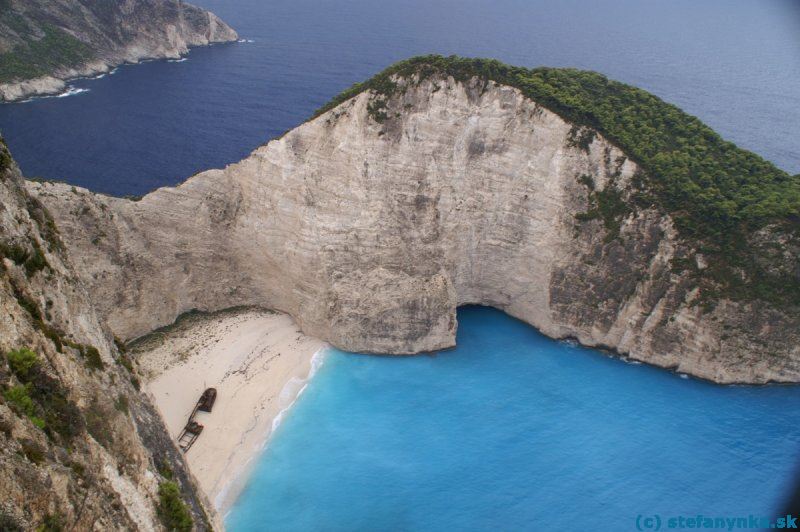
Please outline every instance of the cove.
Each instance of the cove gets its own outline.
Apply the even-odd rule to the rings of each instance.
[[[777,515],[794,480],[800,440],[800,386],[721,386],[640,364],[632,364],[598,351],[547,338],[531,327],[491,308],[466,307],[459,309],[458,347],[429,356],[385,357],[355,355],[331,349],[319,371],[270,440],[225,521],[231,532],[262,530],[577,530],[635,530],[637,516],[706,516]]]

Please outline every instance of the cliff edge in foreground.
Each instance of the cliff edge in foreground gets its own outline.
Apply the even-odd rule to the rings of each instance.
[[[28,194],[18,170],[0,138],[0,531],[42,530],[162,530],[162,525],[186,531],[193,522],[197,530],[208,530],[214,517],[194,482],[154,406],[141,394],[134,364],[118,347],[74,270],[57,228],[45,207]]]
[[[237,33],[212,13],[179,0],[132,0],[118,1],[96,0],[0,0],[0,101],[12,101],[31,96],[58,93],[65,89],[65,80],[107,72],[112,68],[123,63],[135,63],[143,59],[176,58],[188,51],[189,47],[237,40]]]
[[[77,270],[99,312],[118,336],[131,338],[167,324],[189,309],[215,310],[236,305],[258,305],[291,313],[305,332],[351,351],[408,354],[451,347],[455,340],[457,305],[473,303],[497,307],[555,338],[574,337],[585,345],[607,347],[639,360],[720,382],[800,382],[800,272],[798,234],[800,179],[723,140],[701,122],[645,92],[591,73],[565,69],[520,69],[492,61],[433,57],[409,59],[346,92],[306,123],[258,149],[240,163],[196,175],[177,188],[162,188],[137,201],[104,196],[63,184],[29,184],[29,189],[52,211]]]

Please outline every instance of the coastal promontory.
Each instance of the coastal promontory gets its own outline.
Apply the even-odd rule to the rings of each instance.
[[[187,52],[190,47],[237,40],[237,33],[214,14],[179,0],[127,0],[123,1],[87,0],[0,0],[0,101],[13,101],[32,96],[58,93],[65,89],[65,80],[104,73],[123,63],[135,63],[145,59],[176,58]]]
[[[104,196],[64,184],[30,183],[27,189],[51,211],[78,274],[99,314],[119,338],[133,338],[171,322],[183,312],[252,305],[284,311],[294,317],[304,332],[350,351],[409,355],[454,346],[458,305],[479,304],[499,308],[555,338],[575,338],[584,345],[607,348],[628,357],[722,383],[800,382],[800,264],[799,260],[800,179],[725,141],[701,122],[648,93],[594,73],[568,69],[523,69],[491,61],[429,56],[402,62],[342,94],[306,123],[259,148],[239,163],[193,176],[178,187],[159,189],[138,200]]]

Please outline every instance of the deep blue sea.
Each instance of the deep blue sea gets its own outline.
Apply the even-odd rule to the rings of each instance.
[[[0,128],[27,176],[64,180],[111,194],[140,194],[167,184],[176,184],[196,172],[238,161],[261,143],[304,121],[314,110],[352,83],[363,80],[395,61],[417,54],[434,53],[494,57],[519,66],[567,66],[594,70],[647,89],[702,119],[728,139],[756,152],[794,174],[800,171],[800,0],[194,0],[216,12],[238,30],[242,38],[253,41],[193,50],[185,63],[161,61],[121,68],[112,77],[74,82],[75,87],[89,90],[73,96],[0,106]]]
[[[800,442],[800,387],[725,387],[690,379],[646,365],[633,365],[600,352],[553,341],[527,325],[491,308],[467,307],[459,310],[458,348],[431,356],[401,358],[364,356],[332,351],[271,439],[248,484],[226,521],[229,531],[380,531],[543,530],[634,531],[638,515],[666,519],[670,516],[775,516],[793,479]]]
[[[800,444],[800,387],[721,387],[546,339],[530,327],[490,309],[461,309],[457,349],[432,356],[401,358],[359,356],[333,351],[273,437],[227,521],[230,530],[383,530],[635,530],[637,516],[774,514],[793,477]],[[593,70],[646,89],[700,117],[727,138],[794,173],[800,172],[800,2],[793,0],[197,0],[237,28],[244,42],[195,49],[183,62],[156,61],[122,68],[102,79],[74,81],[74,95],[0,106],[0,128],[27,176],[67,181],[113,195],[138,194],[179,182],[198,171],[235,162],[263,142],[300,123],[335,94],[400,59],[425,53],[494,57],[519,66],[567,66]]]

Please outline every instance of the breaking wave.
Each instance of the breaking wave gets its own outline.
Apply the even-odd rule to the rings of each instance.
[[[73,87],[68,87],[65,91],[59,94],[55,95],[56,98],[62,98],[88,92],[90,91],[90,89]]]
[[[84,93],[90,91],[90,89],[68,86],[65,90],[59,93],[33,96],[23,100],[16,103],[26,103],[31,102],[37,100],[53,98],[64,98],[66,97]]]

